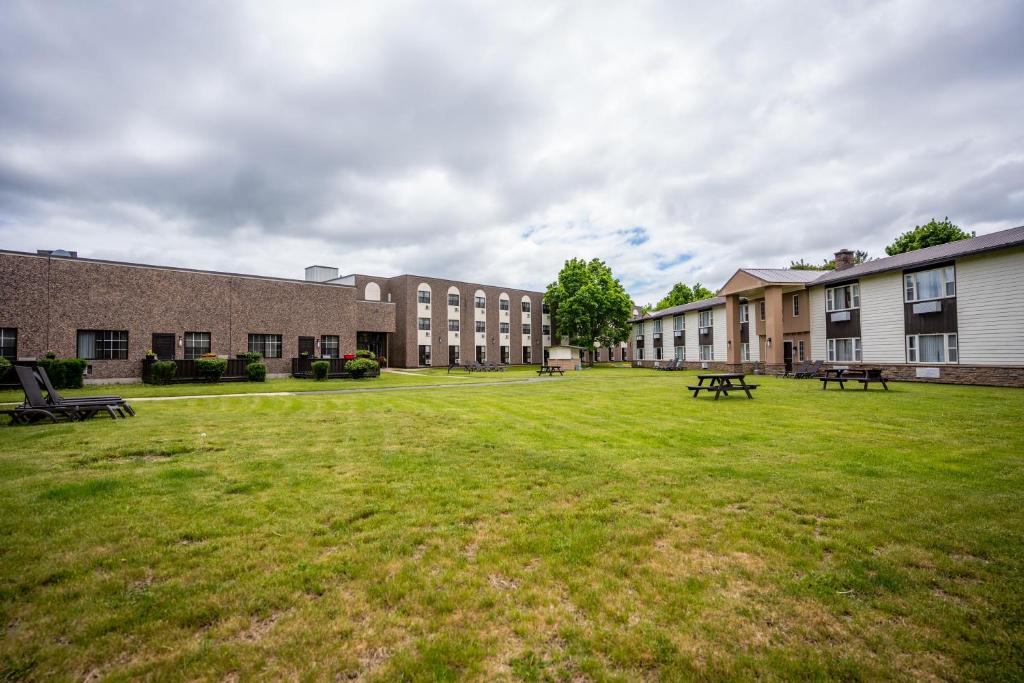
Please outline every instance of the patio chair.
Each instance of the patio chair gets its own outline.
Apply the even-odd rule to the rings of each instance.
[[[789,369],[782,375],[783,377],[798,378],[804,375],[812,363],[808,361],[804,361],[794,368]]]
[[[25,402],[13,409],[0,411],[4,414],[11,415],[11,424],[28,424],[44,419],[49,419],[56,423],[59,416],[72,421],[85,419],[94,415],[99,410],[101,406],[89,407],[50,405],[43,396],[38,380],[32,368],[25,366],[15,366],[16,374],[25,396]]]
[[[794,373],[794,378],[801,379],[811,378],[817,376],[820,371],[824,361],[813,361],[808,364],[804,363],[808,367],[802,367],[800,371]]]
[[[35,371],[47,393],[48,400],[52,405],[79,406],[98,406],[102,408],[109,406],[123,418],[127,415],[135,416],[135,412],[124,398],[117,396],[100,396],[78,397],[68,399],[61,397],[51,382],[44,367],[37,367]]]

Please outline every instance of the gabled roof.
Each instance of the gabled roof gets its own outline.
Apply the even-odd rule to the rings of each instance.
[[[848,268],[823,274],[812,283],[816,285],[847,280],[887,271],[926,265],[971,255],[1008,248],[1024,246],[1024,226],[982,235],[972,238],[926,248],[865,262]]]
[[[725,297],[714,297],[711,298],[650,312],[642,316],[633,318],[631,322],[639,322],[643,320],[655,319],[687,312],[692,311],[705,309],[725,304]]]
[[[810,282],[820,277],[823,271],[780,268],[741,268],[740,270],[769,284],[776,284],[791,283],[800,284]]]

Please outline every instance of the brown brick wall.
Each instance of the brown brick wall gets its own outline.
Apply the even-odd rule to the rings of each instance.
[[[354,287],[225,274],[12,254],[0,254],[0,281],[5,295],[0,310],[0,326],[19,328],[19,357],[35,357],[50,349],[61,356],[75,356],[77,329],[127,330],[129,334],[129,360],[91,360],[93,379],[139,378],[142,360],[154,333],[210,332],[212,353],[231,356],[247,351],[249,333],[282,334],[282,359],[266,359],[269,373],[287,373],[291,358],[297,355],[298,336],[339,335],[342,354],[355,351],[357,324],[373,325],[379,331],[394,331],[394,306],[387,304],[357,304]],[[178,346],[177,354],[180,359],[184,349]]]
[[[948,384],[958,384],[991,386],[1024,387],[1024,366],[1009,367],[968,365],[948,365],[924,366],[901,364],[891,365],[839,363],[835,365],[847,366],[852,370],[864,368],[881,368],[884,375],[898,381],[909,381]],[[920,367],[940,367],[940,379],[917,378],[916,370]]]

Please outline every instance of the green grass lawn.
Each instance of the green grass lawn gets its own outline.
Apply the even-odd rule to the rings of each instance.
[[[817,382],[764,378],[755,399],[691,399],[683,392],[692,375],[598,368],[549,382],[400,392],[144,402],[136,419],[0,429],[0,679],[167,679],[654,680],[677,679],[1022,679],[1024,672],[1024,391],[897,383],[889,391],[821,391]]]

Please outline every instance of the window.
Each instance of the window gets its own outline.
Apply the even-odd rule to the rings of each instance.
[[[792,298],[792,313],[793,317],[799,317],[800,313],[800,299],[799,294],[794,294]]]
[[[531,334],[531,324],[529,323],[523,323],[522,326],[522,333],[523,335],[527,335]]]
[[[656,333],[661,333],[662,331],[662,320],[660,319],[656,319],[655,321],[654,319],[654,324],[653,331]]]
[[[685,361],[685,346],[674,346],[674,357],[676,360]]]
[[[546,303],[542,303],[542,314],[546,314],[545,315],[550,313],[550,308],[548,304]]]
[[[448,306],[458,307],[460,304],[460,295],[456,293],[448,293]]]
[[[479,321],[475,321],[475,331],[478,333],[486,333],[486,322],[478,320]]]
[[[710,361],[714,360],[713,346],[709,345],[701,345],[699,349],[699,357],[701,361]]]
[[[429,331],[431,328],[431,324],[430,318],[424,318],[422,317],[417,319],[418,330],[424,330]]]
[[[760,321],[765,321],[766,315],[765,301],[762,299],[759,303],[759,317]]]
[[[741,361],[750,361],[749,343],[743,342],[741,345]]]
[[[523,300],[522,303],[522,312],[527,313],[531,312],[531,302],[527,300]]]
[[[79,358],[91,360],[128,359],[128,331],[98,330],[79,330],[77,334],[77,354]]]
[[[636,323],[634,330],[634,335],[637,337],[643,337],[644,332],[642,323]]]
[[[684,329],[684,316],[678,315],[673,317],[673,330],[676,332],[682,332]]]
[[[431,292],[428,290],[419,290],[417,294],[417,299],[418,303],[423,304],[429,304],[431,300]]]
[[[803,362],[806,360],[805,351],[805,341],[801,340],[797,344],[797,351],[798,361]]]
[[[532,359],[532,350],[530,346],[523,346],[522,349],[523,353],[522,355],[523,359],[523,363],[527,364],[531,363]]]
[[[418,345],[418,358],[420,366],[431,366],[431,349],[430,345]]]
[[[861,350],[861,338],[847,338],[843,339],[827,339],[827,358],[828,362],[861,362],[862,355]]]
[[[509,311],[510,307],[510,303],[508,299],[501,298],[503,299],[499,299],[499,311]]]
[[[266,358],[282,358],[282,336],[279,334],[248,334],[248,351],[252,353],[259,353]]]
[[[699,327],[707,327],[709,328],[713,326],[713,318],[711,310],[705,310],[699,312]]]
[[[551,332],[551,326],[548,324],[544,324],[546,325],[542,325],[542,334],[546,336],[550,336]]]
[[[478,295],[475,299],[475,307],[478,309],[486,309],[486,298]]]
[[[843,310],[856,309],[860,307],[859,284],[856,283],[848,285],[826,289],[826,312],[839,311]]]
[[[749,323],[749,315],[748,304],[742,302],[739,307],[739,313],[740,323]]]
[[[637,350],[636,359],[641,361],[644,360],[644,351],[643,347],[638,346]]]
[[[186,332],[184,336],[184,359],[189,360],[199,358],[205,354],[211,353],[211,334],[208,332]]]
[[[510,323],[506,322],[499,322],[499,334],[510,334]]]
[[[955,296],[955,274],[953,265],[941,268],[913,273],[904,275],[905,285],[905,300],[909,302],[929,300]]]
[[[476,349],[477,362],[482,363],[486,362],[486,346],[477,346]]]
[[[957,334],[934,334],[932,335],[911,335],[907,337],[907,360],[911,363],[958,363]]]
[[[323,335],[321,338],[321,343],[320,356],[323,358],[339,358],[340,354],[340,340],[338,335]]]
[[[656,347],[654,350],[655,356],[655,360],[662,360],[663,358],[663,351],[662,347]]]
[[[456,319],[448,319],[448,330],[451,332],[458,332],[460,329],[460,321]]]
[[[0,357],[6,358],[12,361],[17,359],[17,328],[0,328]]]

